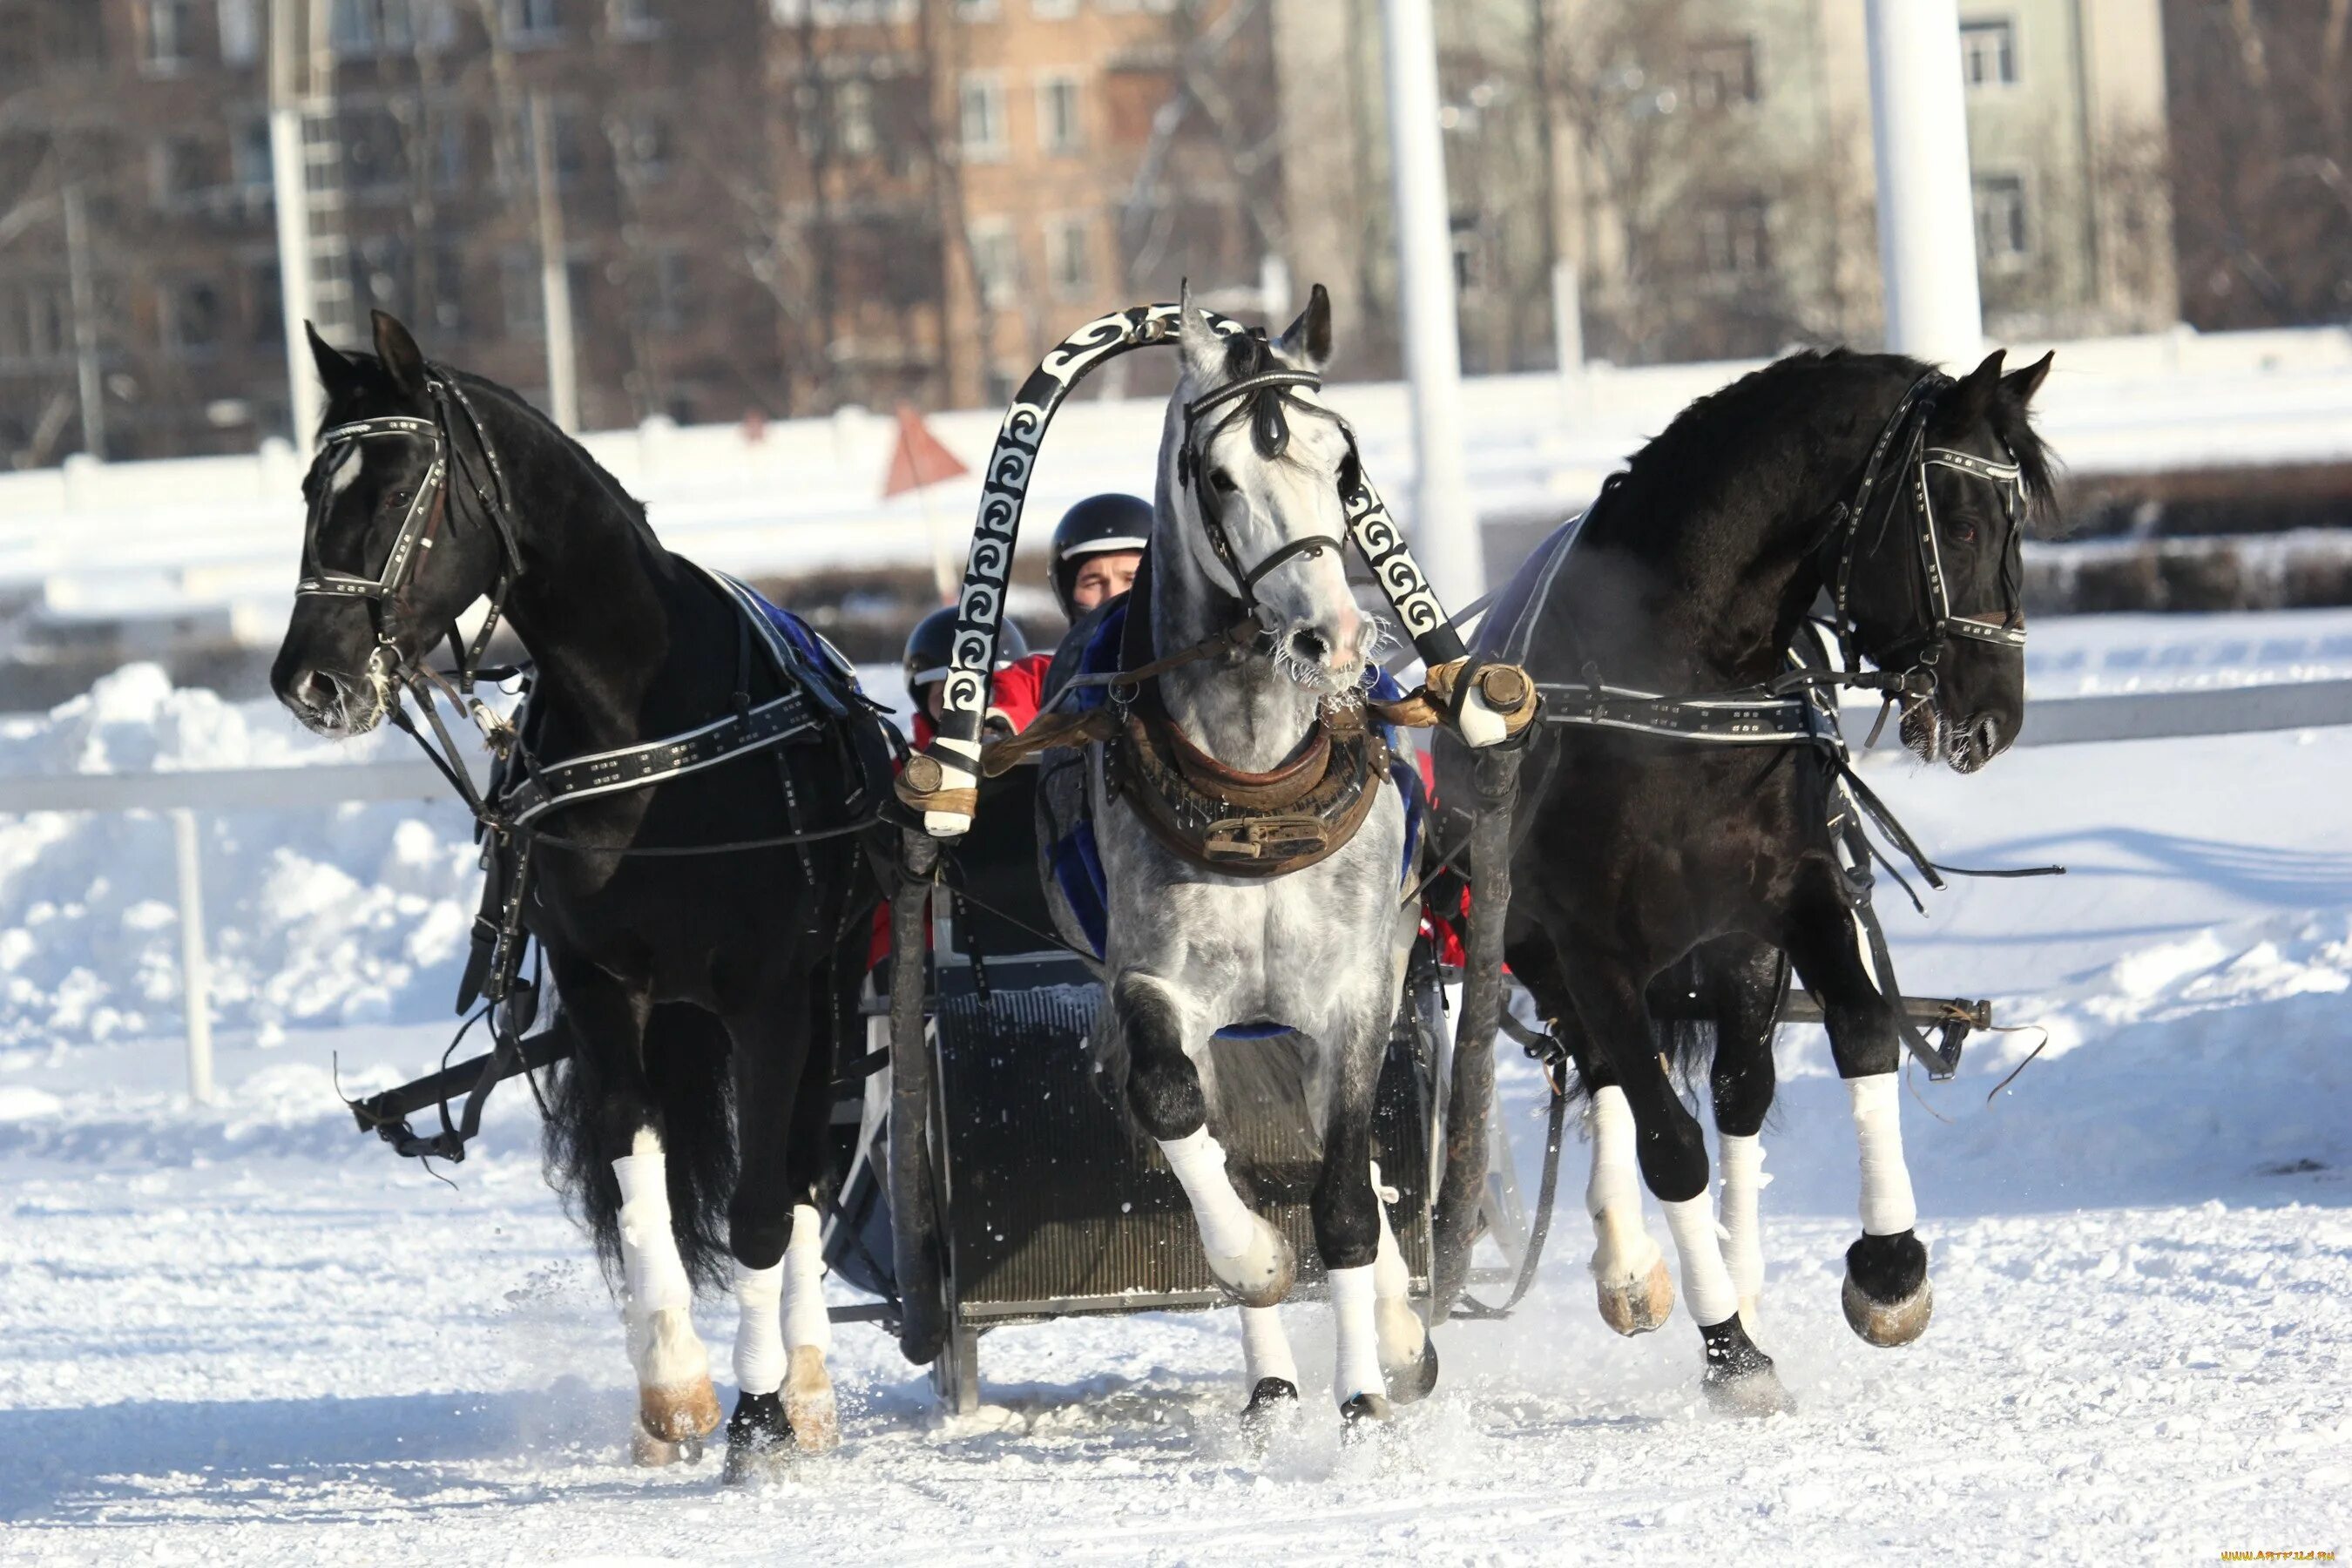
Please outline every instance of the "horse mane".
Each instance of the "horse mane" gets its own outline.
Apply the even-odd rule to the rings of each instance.
[[[1618,487],[1622,492],[1616,508],[1598,508],[1592,520],[1620,542],[1632,544],[1655,530],[1637,520],[1691,516],[1696,509],[1720,504],[1727,487],[1747,484],[1760,467],[1786,462],[1792,454],[1811,455],[1826,434],[1814,425],[1824,395],[1890,384],[1907,384],[1933,368],[1908,356],[1834,349],[1794,352],[1689,404],[1665,428],[1631,457]],[[2003,385],[1993,401],[1987,418],[2017,461],[2036,516],[2055,516],[2055,462],[2032,422],[2028,409]],[[1613,509],[1632,528],[1612,528],[1603,519]]]

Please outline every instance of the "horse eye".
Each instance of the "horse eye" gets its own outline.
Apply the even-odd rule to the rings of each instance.
[[[1978,531],[1974,523],[1965,520],[1955,521],[1951,528],[1952,535],[1958,542],[1965,544],[1974,542],[1978,535]]]
[[[387,495],[384,505],[387,510],[404,510],[411,498],[405,490],[395,490]]]
[[[1212,470],[1210,477],[1211,486],[1221,494],[1232,494],[1237,490],[1238,486],[1227,470],[1221,468]]]

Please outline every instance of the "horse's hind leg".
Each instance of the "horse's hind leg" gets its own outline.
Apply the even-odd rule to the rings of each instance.
[[[1310,1203],[1318,1249],[1325,1264],[1337,1334],[1334,1396],[1349,1424],[1389,1417],[1392,1380],[1415,1399],[1428,1393],[1437,1369],[1426,1335],[1402,1297],[1403,1269],[1379,1193],[1370,1148],[1374,1100],[1390,1020],[1376,998],[1329,1031],[1335,1079],[1323,1133],[1322,1169]],[[1391,1290],[1383,1293],[1381,1265],[1384,1246],[1391,1258]],[[1382,1294],[1391,1296],[1391,1310],[1383,1314]]]
[[[1847,1089],[1860,1150],[1862,1235],[1848,1251],[1843,1305],[1850,1327],[1865,1341],[1884,1347],[1908,1343],[1924,1332],[1933,1310],[1926,1249],[1916,1235],[1916,1205],[1902,1148],[1898,1071],[1901,1049],[1894,1005],[1884,995],[1853,916],[1832,894],[1814,900],[1791,920],[1788,945],[1799,972],[1822,1006],[1834,1059]]]
[[[1671,1313],[1675,1291],[1661,1249],[1645,1228],[1633,1113],[1614,1069],[1579,1023],[1547,938],[1539,937],[1511,952],[1511,965],[1550,1016],[1550,1026],[1570,1054],[1588,1100],[1584,1119],[1591,1152],[1591,1171],[1584,1200],[1597,1242],[1591,1264],[1601,1317],[1619,1334],[1633,1336],[1662,1328]]]
[[[1228,1292],[1246,1307],[1271,1307],[1286,1297],[1296,1276],[1296,1257],[1286,1238],[1243,1201],[1225,1169],[1225,1152],[1207,1130],[1205,1100],[1197,1071],[1185,1049],[1183,1015],[1163,982],[1131,970],[1118,976],[1110,994],[1128,1059],[1127,1098],[1138,1122],[1156,1142],[1186,1194],[1197,1222],[1210,1270]]]
[[[1741,1318],[1753,1333],[1763,1274],[1759,1212],[1763,1154],[1759,1131],[1775,1096],[1776,1078],[1772,1051],[1779,1004],[1787,978],[1787,959],[1770,944],[1743,937],[1719,939],[1702,952],[1702,965],[1718,1037],[1710,1071],[1710,1099],[1719,1140],[1718,1165],[1721,1180],[1718,1213],[1727,1263],[1738,1295]]]
[[[708,1355],[691,1323],[692,1287],[674,1231],[671,1175],[657,1107],[644,1065],[651,996],[591,964],[552,950],[550,964],[582,1051],[596,1053],[612,1084],[597,1113],[599,1147],[627,1152],[610,1160],[619,1195],[618,1226],[625,1292],[623,1310],[627,1348],[638,1384],[638,1415],[633,1435],[633,1456],[640,1465],[664,1465],[698,1451],[700,1438],[718,1426],[721,1415],[709,1373]]]

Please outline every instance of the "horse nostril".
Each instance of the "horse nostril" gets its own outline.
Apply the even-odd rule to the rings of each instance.
[[[307,673],[295,688],[295,696],[301,705],[313,712],[323,713],[331,710],[340,699],[340,690],[331,677],[320,671],[314,670]]]
[[[1980,758],[1990,758],[1996,752],[2000,737],[2000,727],[1998,719],[1990,715],[1985,715],[1979,719],[1973,728],[1973,738]]]
[[[1303,661],[1318,665],[1328,661],[1330,650],[1329,646],[1319,633],[1310,630],[1302,630],[1293,634],[1290,642],[1292,653]]]

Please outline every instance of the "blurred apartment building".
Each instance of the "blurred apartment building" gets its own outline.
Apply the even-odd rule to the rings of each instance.
[[[1566,351],[1625,363],[1765,355],[1800,342],[1874,342],[1881,331],[1864,6],[1847,0],[1438,0],[1440,59],[1465,368],[1493,373],[1556,364],[1555,303],[1579,310]],[[2165,171],[2165,77],[2158,0],[1962,0],[1961,36],[1987,331],[1992,337],[2064,336],[2144,330],[2175,319]],[[1349,281],[1371,334],[1394,314],[1379,0],[1279,0],[1276,53],[1286,121],[1345,128],[1307,153],[1294,140],[1286,164],[1296,264],[1309,274]],[[1573,295],[1555,285],[1556,266],[1574,281]]]

